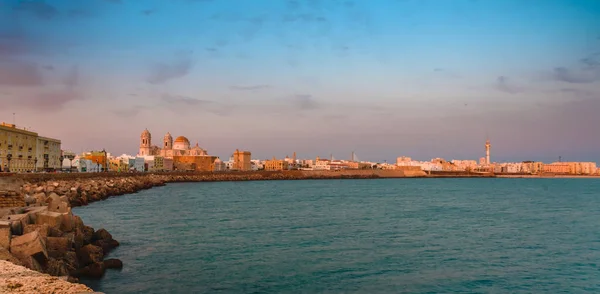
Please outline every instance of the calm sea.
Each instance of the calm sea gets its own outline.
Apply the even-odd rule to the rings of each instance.
[[[600,180],[590,179],[387,179],[383,180],[337,180],[192,183],[172,184],[131,195],[116,197],[74,210],[88,224],[97,229],[105,227],[122,245],[109,256],[124,261],[123,271],[109,271],[102,281],[86,281],[94,290],[109,293],[446,293],[454,292],[517,293],[600,292]]]

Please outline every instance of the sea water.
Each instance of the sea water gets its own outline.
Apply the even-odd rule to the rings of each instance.
[[[121,259],[124,264],[123,270],[109,270],[102,280],[84,282],[95,290],[110,293],[448,293],[456,292],[517,293],[600,292],[600,180],[592,179],[383,179],[379,180],[330,180],[178,183],[94,203],[74,210],[87,224],[97,229],[106,228],[121,245],[108,256]]]

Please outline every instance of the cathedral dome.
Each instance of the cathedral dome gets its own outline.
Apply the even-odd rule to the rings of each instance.
[[[168,132],[165,136],[164,138],[167,139],[172,139],[172,137],[170,133]]]
[[[189,150],[190,148],[190,144],[189,140],[185,137],[184,136],[180,136],[176,138],[173,147],[173,149],[180,150]]]
[[[149,131],[146,129],[142,132],[141,136],[144,137],[149,137],[151,136]]]

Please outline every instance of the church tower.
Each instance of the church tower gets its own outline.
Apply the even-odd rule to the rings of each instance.
[[[163,149],[166,150],[172,150],[173,148],[173,139],[170,133],[169,132],[164,136],[164,140]]]
[[[490,165],[490,150],[491,146],[490,141],[491,140],[487,139],[485,144],[486,158],[486,164]]]
[[[144,156],[149,156],[151,151],[151,136],[150,132],[146,129],[142,132],[141,137],[139,155]]]

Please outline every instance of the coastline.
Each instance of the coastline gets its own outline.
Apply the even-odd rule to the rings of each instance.
[[[71,212],[71,207],[82,206],[114,196],[131,194],[158,186],[179,182],[253,181],[276,180],[358,179],[413,178],[600,178],[599,176],[531,175],[507,175],[452,173],[435,173],[428,175],[421,171],[407,170],[354,170],[352,171],[302,171],[256,172],[192,173],[108,173],[72,174],[20,174],[0,176],[0,254],[0,260],[7,260],[18,265],[71,282],[77,283],[79,277],[102,278],[106,269],[113,268],[119,269],[124,265],[118,260],[105,258],[119,243],[104,229],[95,230],[83,224],[82,220]],[[19,249],[19,244],[23,244],[24,249]],[[0,284],[7,281],[2,277]]]

